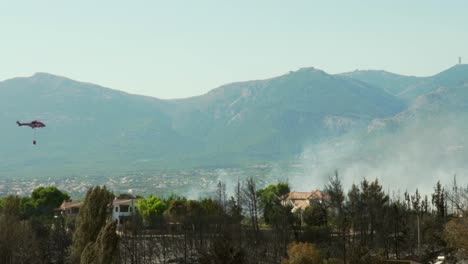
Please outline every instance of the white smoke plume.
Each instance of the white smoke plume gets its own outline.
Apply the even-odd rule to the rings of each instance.
[[[464,185],[468,184],[468,151],[467,138],[468,134],[467,117],[459,115],[444,115],[443,117],[418,120],[401,124],[397,129],[365,133],[354,132],[335,139],[306,147],[300,159],[299,168],[288,177],[293,189],[304,191],[323,187],[334,170],[338,170],[346,190],[353,183],[357,184],[363,179],[373,180],[377,178],[385,188],[394,191],[414,191],[417,187],[421,192],[430,193],[438,180],[444,185],[448,186],[451,182],[455,173],[460,184]]]

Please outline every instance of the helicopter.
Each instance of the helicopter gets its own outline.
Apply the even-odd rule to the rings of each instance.
[[[42,122],[35,120],[34,121],[27,123],[22,123],[18,121],[16,122],[18,126],[27,126],[32,128],[33,129],[39,128],[43,128],[47,126]],[[33,143],[34,146],[35,144],[36,146],[37,142],[34,136]]]

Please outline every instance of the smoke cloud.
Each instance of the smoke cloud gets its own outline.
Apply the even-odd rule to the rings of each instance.
[[[387,122],[387,126],[374,131],[366,132],[355,131],[335,139],[307,146],[300,157],[298,168],[290,174],[289,180],[293,189],[299,191],[309,191],[316,188],[321,189],[328,182],[328,177],[338,170],[346,190],[354,183],[358,184],[364,178],[371,180],[378,179],[387,190],[413,191],[417,188],[424,193],[431,193],[434,186],[439,179],[443,185],[451,185],[455,173],[459,184],[464,185],[468,184],[468,147],[467,143],[468,127],[468,118],[460,114],[447,114],[434,118],[413,118],[402,123],[396,124],[396,129],[388,126],[397,121]]]

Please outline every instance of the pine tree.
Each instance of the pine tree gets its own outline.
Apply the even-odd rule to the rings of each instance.
[[[421,197],[417,188],[415,194],[411,196],[412,207],[414,211],[418,214],[420,213],[421,209]]]
[[[243,194],[243,199],[247,206],[251,220],[252,226],[256,235],[255,234],[256,238],[258,236],[259,228],[258,217],[259,205],[259,201],[258,192],[255,181],[254,181],[253,177],[249,177],[245,186],[244,185]]]
[[[347,250],[346,246],[347,242],[346,240],[347,226],[348,219],[346,215],[345,208],[345,198],[344,191],[342,186],[341,181],[338,175],[338,171],[335,171],[334,177],[331,177],[328,184],[325,187],[325,192],[329,195],[330,199],[330,203],[333,213],[331,214],[333,222],[334,222],[341,235],[342,241],[342,245],[343,262],[346,263]]]
[[[432,195],[432,203],[435,207],[438,219],[443,220],[446,215],[446,197],[444,188],[441,186],[440,181],[438,181],[434,189],[434,193]]]
[[[374,233],[382,233],[383,225],[383,220],[385,216],[385,209],[388,205],[389,197],[383,192],[383,188],[379,183],[377,179],[369,185],[369,191],[369,201],[368,199],[370,222],[370,241],[372,246],[371,248],[375,246],[374,239]]]
[[[361,192],[359,186],[355,184],[353,184],[350,191],[348,193],[347,207],[349,212],[350,220],[350,227],[352,231],[352,244],[354,244],[356,237],[355,235],[359,229],[361,225],[362,217],[362,213]]]
[[[428,214],[429,212],[429,205],[428,196],[426,195],[425,194],[424,199],[421,203],[422,214]]]

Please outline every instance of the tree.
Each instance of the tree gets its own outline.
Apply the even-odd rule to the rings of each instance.
[[[387,251],[390,251],[390,248],[393,248],[394,255],[399,258],[404,248],[404,245],[406,241],[406,236],[409,226],[407,222],[407,217],[409,210],[408,210],[406,202],[401,200],[399,197],[394,200],[393,199],[388,207],[386,217],[384,217],[385,223],[386,228],[383,233],[386,237],[386,243],[385,247]]]
[[[217,201],[212,199],[213,198],[205,198],[200,201],[200,204],[204,211],[207,216],[221,216],[224,214],[224,210],[222,205]]]
[[[418,190],[417,188],[415,194],[411,196],[412,207],[415,212],[419,214],[421,211],[421,197]]]
[[[468,257],[468,236],[465,234],[468,234],[468,218],[463,217],[461,218],[454,218],[449,221],[445,226],[444,231],[444,238],[448,245],[458,251],[458,253],[464,257]]]
[[[244,217],[243,212],[242,203],[243,205],[242,188],[239,178],[234,189],[234,194],[228,202],[227,210],[227,214],[229,217],[233,226],[233,240],[237,240],[238,247],[241,248],[242,246],[242,242],[243,238],[242,233],[242,227],[241,223]]]
[[[118,199],[123,199],[121,200],[128,199],[132,199],[139,198],[131,194],[127,193],[122,193],[118,195],[117,198]]]
[[[283,260],[283,264],[318,264],[322,263],[322,259],[319,251],[313,244],[307,243],[302,243],[292,242],[288,247],[287,253],[288,255],[287,259]]]
[[[30,222],[20,219],[21,198],[14,196],[9,196],[1,199],[0,216],[0,263],[41,263],[42,259],[42,253],[40,249],[40,243],[36,238],[32,229]]]
[[[273,212],[277,206],[281,206],[281,197],[288,194],[290,192],[290,188],[288,183],[279,183],[275,185],[270,185],[267,187],[258,191],[259,203],[259,207],[263,210],[263,214],[265,223],[270,224],[272,223],[272,216]]]
[[[355,184],[353,184],[350,191],[348,192],[347,197],[348,197],[347,202],[347,206],[349,214],[350,220],[350,227],[353,232],[352,233],[352,243],[354,246],[354,244],[356,240],[356,235],[355,235],[361,226],[362,216],[362,209],[361,192],[359,186]]]
[[[342,246],[343,262],[346,263],[346,254],[347,256],[346,247],[347,220],[348,221],[344,207],[345,203],[345,197],[341,181],[338,175],[338,171],[335,171],[334,176],[329,179],[329,183],[325,187],[325,191],[328,195],[330,199],[330,206],[332,210],[331,217],[333,222],[340,233],[342,238]]]
[[[308,225],[309,226],[323,226],[327,224],[327,211],[325,207],[321,204],[313,204],[311,205],[305,209],[302,215],[304,223]]]
[[[255,235],[257,237],[259,230],[258,216],[259,202],[258,191],[256,187],[256,184],[252,177],[249,177],[245,186],[244,185],[243,193],[244,201],[247,205],[248,211],[250,216],[253,229],[254,229]]]
[[[108,217],[109,209],[113,200],[113,194],[104,187],[97,186],[88,190],[77,219],[77,227],[73,237],[71,257],[73,263],[80,263],[82,253],[88,245],[95,243],[101,231],[106,224]]]
[[[173,219],[174,221],[183,222],[187,214],[187,202],[184,198],[184,200],[172,200],[169,205],[167,209],[164,213],[167,216]]]
[[[425,194],[424,199],[421,203],[421,208],[422,212],[420,213],[424,214],[428,214],[429,212],[429,202],[427,194],[426,196]]]
[[[235,224],[240,224],[243,218],[242,211],[242,207],[237,202],[235,198],[233,197],[230,198],[227,204],[227,213],[228,215]]]
[[[388,204],[389,198],[383,191],[383,189],[376,178],[369,186],[368,198],[367,202],[369,210],[370,230],[370,241],[371,245],[376,245],[374,239],[375,233],[379,234],[383,234],[383,219],[385,215],[385,209]],[[384,237],[380,239],[384,241],[387,239]]]
[[[81,264],[87,264],[91,263],[102,264],[110,264],[115,262],[118,243],[119,239],[116,233],[116,222],[108,222],[104,228],[100,232],[95,242],[91,242],[87,244],[81,256]]]
[[[467,211],[468,209],[468,186],[464,187],[460,186],[458,186],[456,178],[456,174],[453,179],[451,192],[448,192],[446,198],[451,204],[451,214],[455,215],[456,216],[460,216],[462,212]]]
[[[66,193],[61,191],[54,186],[48,187],[41,187],[34,189],[31,195],[31,199],[30,201],[34,208],[36,214],[41,215],[52,215],[54,209],[59,207],[63,201],[67,201],[70,200],[70,196]]]
[[[199,263],[204,264],[239,264],[246,263],[245,259],[245,255],[243,251],[235,246],[230,236],[225,233],[223,235],[216,239],[209,249],[206,251],[200,251]]]
[[[136,206],[137,206],[138,211],[143,218],[145,222],[149,224],[153,218],[157,216],[161,216],[167,208],[167,207],[166,203],[157,196],[151,196],[145,199],[139,199]]]
[[[432,195],[432,204],[435,206],[437,214],[439,220],[443,221],[446,215],[446,202],[445,191],[440,182],[439,180],[434,188],[434,192]]]
[[[468,236],[465,234],[468,234],[468,210],[466,210],[468,203],[468,186],[465,188],[460,188],[456,185],[456,181],[454,178],[454,185],[450,199],[453,201],[455,209],[455,214],[450,221],[445,224],[443,235],[444,239],[448,246],[456,250],[457,255],[461,258],[468,258]]]
[[[421,238],[420,234],[421,234],[420,230],[420,226],[422,213],[421,208],[422,208],[421,197],[417,188],[415,194],[411,196],[411,200],[414,214],[415,214],[416,220],[416,230],[417,252],[419,256],[421,252]]]
[[[226,185],[220,181],[219,181],[217,186],[217,190],[218,204],[221,205],[222,208],[225,208],[227,200],[226,187]]]

